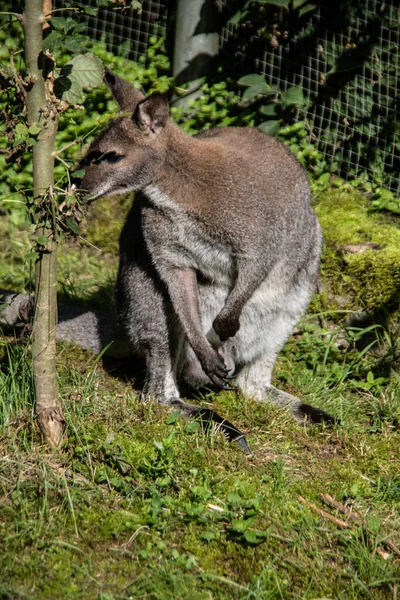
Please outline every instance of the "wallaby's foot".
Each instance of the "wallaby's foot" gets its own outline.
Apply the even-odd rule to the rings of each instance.
[[[247,454],[251,454],[251,451],[248,445],[244,434],[230,422],[222,417],[217,413],[214,410],[186,403],[179,399],[177,399],[170,402],[171,406],[179,410],[183,414],[188,417],[198,419],[206,431],[210,430],[211,427],[223,432],[229,442],[236,442]]]
[[[305,419],[310,420],[313,424],[324,423],[330,425],[340,424],[340,419],[330,414],[323,410],[306,403],[300,403],[297,408],[292,409],[293,414],[296,420],[303,421]]]
[[[264,399],[271,402],[275,405],[290,409],[296,421],[301,422],[308,420],[312,423],[316,424],[321,423],[325,423],[330,425],[335,424],[339,424],[340,420],[321,409],[313,407],[312,405],[302,402],[297,398],[288,393],[278,389],[271,385],[267,387]]]

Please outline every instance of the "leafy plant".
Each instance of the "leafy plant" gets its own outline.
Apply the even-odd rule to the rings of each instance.
[[[55,184],[54,174],[55,141],[59,115],[68,111],[70,104],[75,105],[83,100],[83,89],[92,89],[102,83],[103,69],[100,59],[89,53],[72,56],[61,69],[57,67],[55,54],[66,47],[72,54],[81,50],[80,42],[82,26],[71,18],[57,17],[47,36],[43,40],[43,0],[33,0],[26,5],[24,13],[13,15],[23,25],[24,51],[24,64],[21,60],[21,74],[16,71],[12,54],[10,66],[0,72],[5,91],[3,114],[5,118],[4,134],[12,149],[6,148],[6,162],[21,158],[27,151],[32,153],[32,167],[33,179],[23,192],[32,225],[33,252],[29,253],[29,258],[35,258],[36,280],[35,316],[33,327],[33,365],[36,400],[36,416],[42,432],[51,444],[58,445],[61,441],[64,419],[58,396],[55,360],[55,338],[57,303],[56,255],[58,235],[64,229],[79,233],[79,206],[71,194]],[[57,155],[64,168],[69,166]],[[51,22],[51,15],[46,18]]]

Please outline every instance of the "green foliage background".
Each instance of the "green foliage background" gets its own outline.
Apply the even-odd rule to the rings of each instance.
[[[263,79],[252,75],[238,85],[220,70],[212,81],[202,83],[201,96],[184,109],[172,105],[172,117],[190,133],[220,125],[271,126],[308,168],[316,194],[315,207],[326,234],[323,262],[324,289],[314,298],[313,311],[301,325],[303,334],[292,337],[278,359],[275,374],[277,385],[340,417],[342,423],[333,429],[299,427],[284,410],[258,403],[237,394],[206,392],[195,400],[220,411],[247,433],[254,455],[249,458],[214,432],[207,436],[196,423],[188,423],[159,405],[141,402],[136,390],[102,365],[98,358],[65,343],[58,347],[59,383],[68,425],[62,448],[51,453],[43,447],[32,417],[34,398],[28,346],[0,337],[0,598],[58,598],[116,600],[140,598],[201,600],[235,598],[243,600],[334,598],[342,600],[395,598],[400,581],[398,556],[384,545],[388,538],[399,547],[400,515],[399,446],[400,440],[399,341],[397,321],[387,322],[398,306],[400,251],[398,224],[393,216],[371,214],[371,197],[361,196],[340,178],[333,178],[322,157],[309,142],[302,91],[271,91]],[[129,200],[102,200],[91,207],[85,236],[91,245],[60,243],[59,280],[63,298],[109,308],[118,258],[117,239]],[[16,133],[28,142],[20,166],[5,163],[5,153],[0,154],[2,214],[0,221],[0,281],[9,288],[25,288],[29,273],[26,262],[29,243],[24,198],[31,185],[30,144],[22,118]],[[57,146],[65,163],[73,167],[83,148],[117,110],[104,85],[90,92],[85,99],[86,110],[71,109],[61,117]],[[91,49],[107,66],[146,90],[171,88],[172,83],[162,41],[152,38],[147,55],[138,65],[108,53],[104,44],[90,44],[78,30],[71,50]],[[382,313],[382,320],[368,328],[350,328],[348,352],[338,349],[342,331],[333,325],[343,314],[365,308],[365,303]],[[2,68],[7,66],[11,52],[20,51],[19,28],[6,24],[0,32]],[[356,254],[346,253],[343,245],[378,241],[379,247]],[[348,512],[339,514],[323,505],[320,495],[330,493]],[[55,166],[60,185],[66,181],[64,164]],[[60,67],[71,58],[67,47],[56,60]],[[353,184],[372,193],[372,183],[361,179]],[[348,527],[339,527],[334,517],[349,520]],[[55,33],[70,25],[56,20]],[[15,55],[15,64],[23,67],[21,54]],[[16,139],[1,141],[2,151]],[[1,91],[1,109],[9,98]],[[316,512],[323,507],[329,516]]]

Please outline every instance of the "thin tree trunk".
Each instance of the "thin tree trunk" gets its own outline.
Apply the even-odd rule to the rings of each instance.
[[[33,147],[33,173],[34,203],[36,207],[36,218],[39,226],[38,233],[47,242],[40,246],[39,256],[36,262],[36,300],[33,333],[33,365],[36,400],[36,416],[41,430],[49,443],[57,446],[62,438],[64,420],[60,401],[58,397],[56,363],[56,347],[55,338],[57,318],[57,269],[56,238],[53,218],[54,152],[57,127],[57,113],[47,98],[43,72],[45,65],[45,57],[42,50],[43,38],[43,0],[26,0],[25,9],[22,20],[25,38],[25,56],[27,72],[30,79],[30,86],[27,96],[27,109],[28,125],[36,125],[41,127],[37,142]]]

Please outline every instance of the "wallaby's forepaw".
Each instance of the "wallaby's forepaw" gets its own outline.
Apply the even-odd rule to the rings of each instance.
[[[226,366],[224,359],[218,352],[211,348],[210,348],[206,355],[201,358],[201,364],[204,371],[211,381],[219,388],[232,391],[234,388],[228,386],[226,382],[230,378],[232,372],[231,369]]]
[[[223,342],[232,337],[236,334],[240,327],[239,319],[229,314],[225,314],[222,310],[215,319],[213,323],[213,327],[215,331]]]

